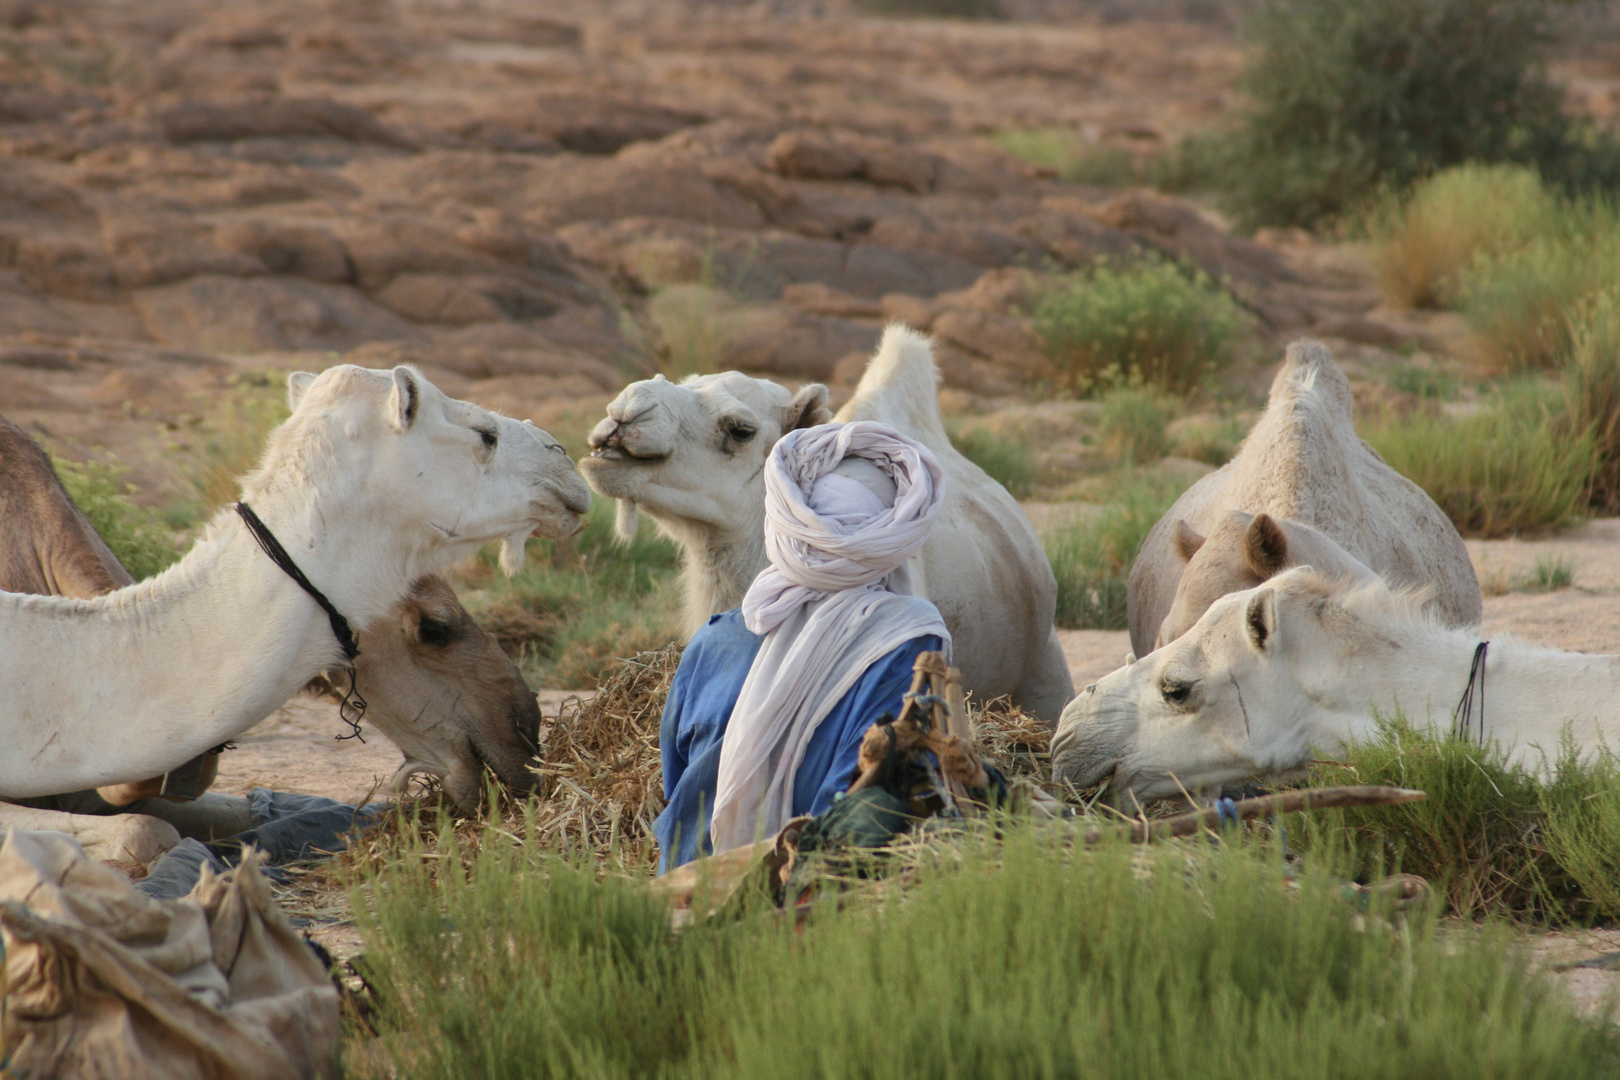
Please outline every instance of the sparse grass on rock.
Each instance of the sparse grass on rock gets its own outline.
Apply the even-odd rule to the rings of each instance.
[[[1156,259],[1147,259],[1130,265],[1116,265],[1101,259],[1089,269],[1066,276],[1050,287],[1036,305],[1032,316],[1063,389],[1079,397],[1119,383],[1138,382],[1172,394],[1197,390],[1214,374],[1233,360],[1250,321],[1228,293],[1201,271]]]

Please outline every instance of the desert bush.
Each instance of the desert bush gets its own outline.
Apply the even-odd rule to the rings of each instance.
[[[1563,207],[1533,168],[1521,166],[1464,164],[1418,181],[1404,195],[1384,197],[1369,213],[1367,225],[1373,239],[1372,259],[1386,296],[1396,305],[1411,308],[1452,307],[1459,301],[1462,275],[1477,259],[1496,257],[1521,248],[1536,237],[1558,231]]]
[[[1521,248],[1477,262],[1462,275],[1461,306],[1477,335],[1486,360],[1502,371],[1552,370],[1568,361],[1573,349],[1571,314],[1591,303],[1620,276],[1620,216],[1609,202],[1590,198],[1566,208],[1560,227],[1543,234]]]
[[[380,1035],[347,1061],[350,1075],[460,1078],[656,1076],[765,1079],[793,1077],[1199,1077],[1599,1076],[1620,1062],[1620,1034],[1603,1019],[1577,1017],[1565,994],[1501,925],[1441,935],[1432,915],[1417,911],[1398,921],[1384,906],[1356,919],[1332,873],[1308,865],[1289,889],[1273,847],[1196,842],[1135,850],[1117,842],[1079,853],[1062,845],[1057,831],[1010,830],[1000,845],[969,836],[921,855],[903,885],[820,903],[798,916],[747,908],[670,933],[670,912],[644,885],[487,832],[475,856],[460,851],[452,834],[433,852],[412,841],[353,898]],[[508,836],[527,835],[522,820],[495,823]]]
[[[1575,308],[1569,317],[1570,356],[1563,366],[1564,411],[1560,428],[1566,435],[1576,436],[1587,431],[1595,442],[1597,462],[1590,479],[1586,500],[1595,509],[1606,514],[1620,510],[1620,295],[1607,288]]]
[[[1028,498],[1036,488],[1037,474],[1030,446],[1026,441],[985,426],[958,423],[949,425],[949,436],[956,449],[1006,489],[1016,499]]]
[[[674,379],[716,371],[738,334],[742,317],[738,304],[725,290],[705,283],[683,283],[660,287],[648,301],[648,314],[657,329],[662,347],[658,359],[660,372]]]
[[[157,512],[131,501],[136,488],[122,480],[128,470],[121,465],[53,457],[54,466],[63,486],[116,557],[137,581],[153,576],[177,560],[180,554],[173,537]]]
[[[1167,456],[1173,444],[1167,429],[1182,407],[1179,400],[1138,381],[1132,383],[1115,385],[1098,396],[1102,408],[1096,429],[1098,447],[1110,462],[1126,466],[1151,463]]]
[[[1555,405],[1531,387],[1510,387],[1497,393],[1478,413],[1462,417],[1417,414],[1363,425],[1362,435],[1390,466],[1422,487],[1466,536],[1493,537],[1554,528],[1576,522],[1584,516],[1590,480],[1598,464],[1597,446],[1590,431],[1562,431]]]
[[[1194,390],[1233,359],[1250,320],[1228,293],[1199,270],[1151,258],[1127,266],[1100,260],[1090,268],[1067,276],[1048,289],[1035,305],[1034,324],[1045,345],[1063,389],[1079,396],[1132,379],[1172,394]]]
[[[1399,190],[1412,180],[1466,161],[1532,164],[1557,182],[1588,183],[1601,178],[1611,157],[1606,142],[1562,112],[1562,90],[1545,77],[1542,58],[1553,34],[1556,5],[1545,0],[1267,0],[1247,21],[1253,56],[1242,81],[1254,105],[1227,145],[1233,209],[1245,224],[1307,225],[1352,209],[1380,188]]]
[[[238,498],[241,477],[257,467],[270,432],[290,415],[280,383],[269,378],[249,376],[224,396],[214,414],[203,421],[195,444],[178,448],[184,487],[176,523],[187,523],[206,518]]]
[[[1607,753],[1582,761],[1570,746],[1544,748],[1552,771],[1545,783],[1529,768],[1508,763],[1505,749],[1491,741],[1484,745],[1417,730],[1400,713],[1380,718],[1377,737],[1342,750],[1339,761],[1320,763],[1312,773],[1312,785],[1385,784],[1426,791],[1426,800],[1394,806],[1340,809],[1307,816],[1289,825],[1291,841],[1307,855],[1345,846],[1360,877],[1378,877],[1394,868],[1426,878],[1441,891],[1451,912],[1462,916],[1503,915],[1540,922],[1571,923],[1620,918],[1620,776],[1620,762]]]
[[[526,674],[547,685],[565,688],[593,688],[602,672],[620,658],[657,648],[680,636],[678,584],[675,579],[679,558],[673,545],[656,535],[650,522],[642,522],[635,539],[625,544],[613,536],[614,502],[597,499],[587,515],[585,529],[568,539],[530,539],[528,560],[522,572],[508,580],[493,572],[494,552],[483,552],[476,589],[463,597],[468,608],[519,662]]]
[[[1050,530],[1041,538],[1057,581],[1057,606],[1054,621],[1059,627],[1086,629],[1124,629],[1126,625],[1126,585],[1130,567],[1147,534],[1179,496],[1186,485],[1163,477],[1127,472],[1121,476],[1108,500],[1097,512],[1070,527]]]
[[[1126,186],[1143,182],[1144,173],[1131,153],[1123,148],[1093,144],[1074,131],[1062,128],[1001,129],[992,135],[992,142],[1019,159],[1055,170],[1060,177],[1068,182],[1100,186]]]
[[[1236,455],[1247,432],[1246,426],[1236,418],[1216,420],[1200,418],[1171,430],[1172,454],[1220,468]]]

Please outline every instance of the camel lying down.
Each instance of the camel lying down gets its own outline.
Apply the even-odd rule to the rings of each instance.
[[[1328,752],[1377,735],[1376,711],[1390,716],[1398,707],[1416,726],[1497,740],[1516,762],[1544,769],[1567,731],[1582,754],[1620,747],[1620,657],[1561,652],[1508,640],[1493,641],[1480,655],[1478,632],[1447,627],[1424,605],[1425,593],[1392,591],[1381,582],[1350,586],[1299,566],[1255,588],[1218,599],[1185,636],[1088,686],[1065,710],[1052,745],[1055,779],[1085,787],[1108,781],[1114,794],[1153,798],[1257,778],[1279,778],[1306,768],[1316,750]],[[1467,709],[1458,709],[1472,680],[1476,690]]]
[[[443,773],[454,798],[476,803],[485,762],[512,783],[527,785],[537,714],[521,678],[440,581],[422,576],[499,538],[515,551],[531,530],[558,537],[576,531],[590,495],[560,445],[539,429],[446,397],[408,367],[382,373],[344,365],[317,376],[299,373],[289,379],[293,416],[273,434],[262,467],[244,480],[244,497],[303,572],[363,636],[358,676],[369,714],[407,754],[400,778],[417,769]],[[304,685],[345,662],[333,624],[315,600],[264,554],[235,512],[224,511],[182,562],[150,580],[88,600],[0,594],[0,764],[0,798],[21,799],[136,782],[167,771],[255,724]],[[51,533],[49,585],[70,581],[53,556],[73,530]],[[80,555],[111,553],[79,533]],[[28,495],[49,507],[51,488],[35,482]],[[52,521],[83,523],[57,506]]]

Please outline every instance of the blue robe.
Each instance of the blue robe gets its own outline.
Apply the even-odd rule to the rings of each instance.
[[[709,822],[717,788],[717,777],[723,736],[749,670],[764,638],[745,629],[740,609],[715,614],[687,645],[667,696],[661,722],[660,740],[666,807],[653,826],[660,846],[660,874],[710,852]],[[794,780],[792,815],[821,814],[831,805],[834,795],[846,789],[857,763],[859,746],[866,731],[884,713],[898,716],[910,684],[916,655],[944,647],[940,637],[926,634],[907,642],[872,665],[816,728]]]

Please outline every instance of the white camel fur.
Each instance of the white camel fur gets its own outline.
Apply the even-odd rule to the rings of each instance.
[[[180,563],[150,580],[89,600],[0,592],[0,797],[19,798],[141,780],[164,772],[252,726],[319,674],[344,662],[323,609],[261,551],[236,514],[226,509]],[[590,496],[560,444],[536,428],[447,397],[409,367],[378,372],[343,364],[318,375],[297,372],[288,379],[292,417],[273,433],[261,467],[244,479],[243,496],[303,571],[358,631],[386,617],[415,581],[499,538],[507,564],[532,530],[555,537],[576,532]]]
[[[1393,470],[1355,433],[1350,385],[1324,345],[1303,339],[1288,346],[1283,364],[1273,382],[1267,409],[1232,460],[1188,489],[1147,535],[1131,569],[1127,589],[1127,618],[1133,650],[1138,657],[1185,631],[1207,605],[1176,594],[1187,576],[1186,591],[1213,597],[1253,584],[1252,576],[1221,577],[1216,546],[1188,565],[1189,556],[1231,510],[1309,525],[1340,550],[1334,560],[1353,559],[1397,586],[1428,586],[1440,616],[1451,626],[1477,625],[1483,611],[1478,583],[1464,544],[1451,522],[1420,487]],[[1166,617],[1180,606],[1173,626]]]
[[[690,378],[677,385],[660,377],[631,384],[613,401],[589,440],[595,452],[580,464],[597,493],[618,499],[620,535],[633,535],[639,506],[683,549],[688,632],[695,632],[712,614],[738,606],[751,581],[767,563],[763,541],[763,465],[776,441],[787,431],[828,422],[827,389],[814,383],[794,393],[772,382],[731,372]],[[982,701],[1004,695],[1051,724],[1074,690],[1052,623],[1056,600],[1056,582],[1033,527],[1008,492],[953,448],[940,418],[937,396],[939,378],[928,339],[898,324],[888,328],[852,399],[837,414],[838,421],[870,420],[885,423],[924,444],[940,458],[946,473],[946,501],[927,544],[911,565],[913,586],[941,609],[966,686]]]
[[[1314,751],[1341,754],[1345,745],[1377,736],[1377,715],[1393,716],[1397,708],[1415,727],[1452,732],[1455,712],[1468,686],[1479,634],[1443,624],[1422,590],[1391,590],[1380,581],[1357,585],[1326,578],[1311,568],[1299,566],[1258,587],[1218,599],[1185,636],[1087,687],[1065,711],[1053,743],[1054,777],[1085,788],[1108,779],[1115,793],[1151,799],[1253,778],[1284,777],[1308,766]],[[1620,657],[1569,653],[1500,638],[1490,641],[1483,663],[1483,736],[1504,746],[1513,761],[1541,769],[1558,756],[1566,732],[1582,756],[1606,747],[1620,749]],[[1465,735],[1478,740],[1481,730],[1480,699],[1476,692]]]

